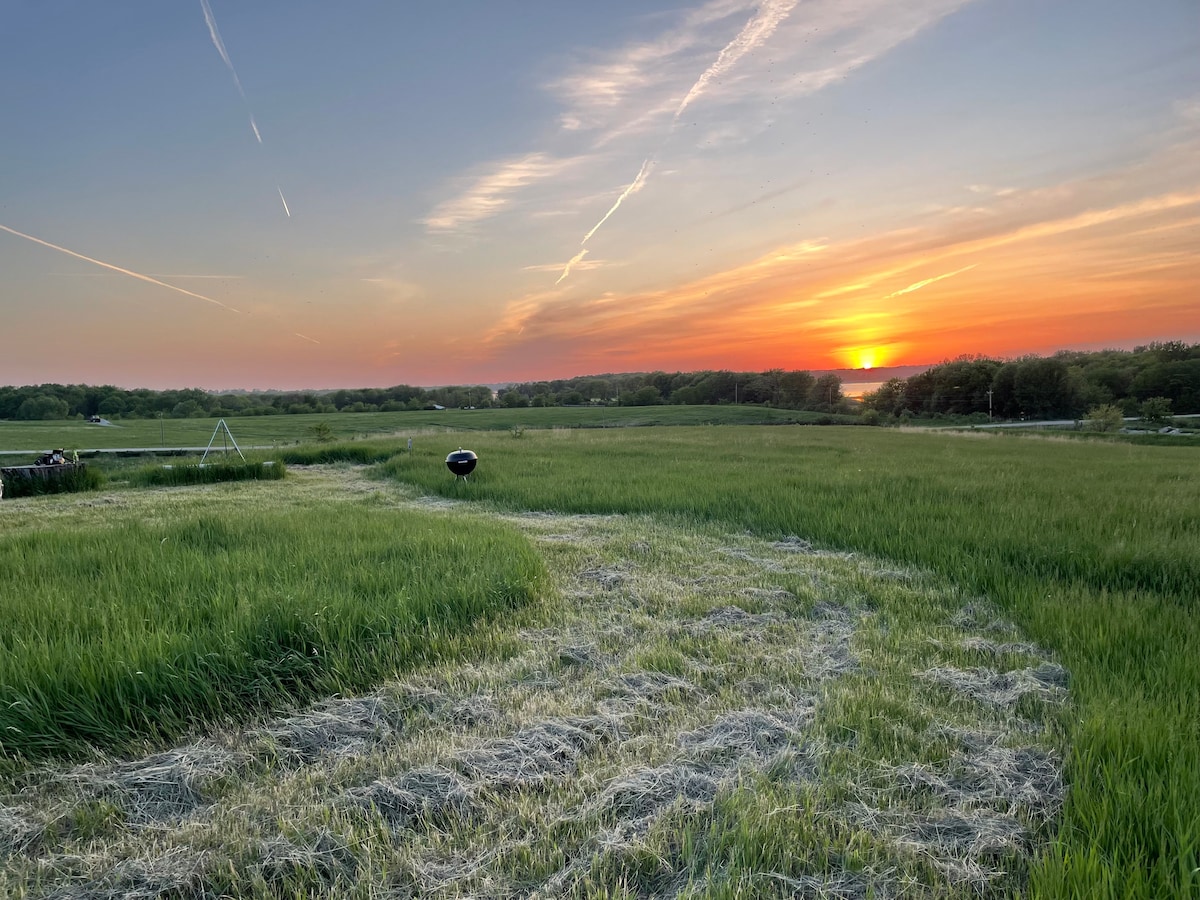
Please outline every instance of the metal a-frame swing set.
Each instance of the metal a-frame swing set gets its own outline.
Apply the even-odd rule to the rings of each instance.
[[[228,456],[230,443],[244,463],[245,459],[224,419],[222,417],[218,422],[201,459],[199,465],[203,466],[207,456],[212,449],[217,438],[218,434],[222,434],[224,454]]]

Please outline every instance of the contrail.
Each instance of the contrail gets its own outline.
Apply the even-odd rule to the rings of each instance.
[[[247,112],[249,123],[257,143],[263,147],[263,140],[254,115],[239,77],[222,40],[209,0],[200,0],[206,24],[213,44],[230,73]],[[281,189],[277,187],[287,218],[291,217],[289,206],[283,196]]]
[[[251,127],[258,143],[262,143],[261,136],[239,77],[221,38],[213,13],[208,0],[201,0],[202,9],[212,42],[231,74],[236,87],[246,107]]]
[[[556,285],[563,281],[569,274],[573,266],[579,262],[590,252],[585,248],[575,255],[572,259],[568,261],[559,277],[555,283]]]
[[[0,229],[14,235],[32,242],[133,278],[165,288],[169,290],[213,304],[235,313],[242,312],[218,300],[175,286],[146,275],[86,256],[61,246],[49,242],[0,224]]]
[[[884,297],[883,299],[889,299],[916,291],[928,285],[957,275],[975,268],[977,264],[973,264],[944,274],[919,281]]]
[[[755,49],[771,37],[778,26],[790,13],[798,0],[764,0],[756,14],[749,20],[736,37],[723,48],[717,58],[697,80],[679,105],[674,116],[676,122],[687,107],[704,92],[710,82],[732,68],[741,58]]]
[[[645,183],[653,164],[652,157],[644,161],[638,174],[634,180],[618,198],[611,208],[602,218],[585,236],[581,242],[581,245],[586,243],[594,234],[613,214],[627,197],[641,190]]]
[[[673,132],[683,111],[696,99],[704,93],[710,82],[727,72],[744,56],[763,44],[775,31],[796,5],[799,0],[763,0],[757,11],[734,38],[720,52],[717,58],[699,77],[680,103],[673,117],[671,128]],[[616,211],[626,198],[642,189],[653,167],[654,156],[644,161],[637,176],[598,223],[584,237],[580,245],[585,244]],[[566,278],[574,264],[583,258],[581,254],[572,259],[565,267],[556,284]]]
[[[298,337],[306,341],[316,344],[320,345],[321,342],[305,335],[297,332],[293,332],[294,336]]]

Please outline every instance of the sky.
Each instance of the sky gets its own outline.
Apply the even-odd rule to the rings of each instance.
[[[81,383],[157,388],[286,389],[508,382],[626,371],[817,369],[927,364],[969,353],[1005,357],[1200,338],[1200,4],[1193,0],[654,0],[411,0],[124,0],[118,3],[0,1],[0,384]]]

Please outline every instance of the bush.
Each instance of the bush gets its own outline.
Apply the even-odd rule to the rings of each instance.
[[[1085,427],[1094,431],[1105,432],[1119,430],[1123,424],[1123,412],[1119,407],[1112,404],[1104,404],[1089,409],[1086,415]]]
[[[1150,398],[1142,403],[1139,410],[1142,420],[1148,424],[1161,425],[1169,423],[1172,418],[1172,401],[1168,398],[1159,396]]]

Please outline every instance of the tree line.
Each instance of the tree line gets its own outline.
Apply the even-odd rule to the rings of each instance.
[[[717,371],[621,373],[509,384],[497,392],[485,384],[425,388],[414,386],[285,392],[211,392],[195,389],[154,391],[103,386],[47,384],[0,388],[0,420],[58,420],[70,418],[173,418],[418,410],[439,407],[468,408],[606,405],[643,406],[663,404],[752,404],[826,412],[847,412],[859,407],[843,397],[841,377],[834,373],[816,374],[801,370],[774,369],[758,372]],[[1017,419],[1076,418],[1108,405],[1128,415],[1139,415],[1146,403],[1178,414],[1200,412],[1200,345],[1176,341],[1153,343],[1130,350],[1062,351],[1048,357],[1026,356],[1011,361],[968,355],[936,365],[907,379],[891,379],[863,398],[862,409],[876,419],[946,416]]]
[[[1112,406],[1129,416],[1141,414],[1149,401],[1154,408],[1168,408],[1173,414],[1200,413],[1200,345],[1176,341],[1151,343],[1131,350],[1061,351],[1048,357],[1028,356],[1006,361],[979,356],[965,356],[936,365],[910,378],[888,380],[876,391],[863,397],[863,406],[878,415],[902,418],[917,416],[966,416],[1022,419],[1079,418],[1098,408]]]
[[[0,387],[0,420],[55,420],[98,417],[109,419],[231,417],[265,415],[418,410],[436,408],[538,407],[545,406],[751,403],[821,411],[844,411],[846,403],[837,374],[814,375],[805,371],[771,370],[757,373],[725,371],[626,373],[511,384],[498,393],[485,384],[425,388],[403,384],[391,387],[287,392],[210,392],[192,388],[175,390],[125,389],[109,385],[98,386],[51,384]]]

